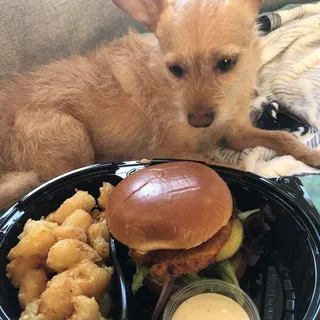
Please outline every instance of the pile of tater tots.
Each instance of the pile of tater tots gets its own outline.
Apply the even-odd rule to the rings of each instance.
[[[22,232],[18,237],[19,241],[17,245],[11,249],[8,255],[7,276],[11,281],[13,286],[19,290],[18,297],[22,312],[19,320],[102,320],[107,318],[110,311],[111,299],[109,291],[110,283],[113,271],[112,267],[106,265],[109,257],[109,234],[104,212],[107,206],[109,196],[113,189],[112,184],[104,183],[100,190],[100,195],[97,200],[87,192],[76,190],[74,195],[66,200],[56,211],[38,220],[29,219],[26,223]]]

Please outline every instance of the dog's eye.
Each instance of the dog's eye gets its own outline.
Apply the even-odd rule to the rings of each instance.
[[[169,66],[169,69],[172,74],[177,77],[180,78],[184,76],[185,72],[183,69],[183,68],[178,65],[171,65],[173,66]]]
[[[221,71],[226,72],[232,69],[234,66],[236,62],[236,60],[234,59],[222,59],[220,60],[219,60],[217,64],[217,68]]]

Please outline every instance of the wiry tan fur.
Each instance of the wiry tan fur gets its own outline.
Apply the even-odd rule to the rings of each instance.
[[[259,41],[255,20],[261,0],[138,0],[112,0],[122,9],[147,25],[152,34],[145,36],[130,32],[128,36],[101,47],[85,57],[74,56],[40,68],[37,72],[15,76],[12,81],[4,86],[0,95],[0,208],[3,208],[40,183],[68,171],[100,161],[118,161],[159,157],[191,159],[214,163],[203,154],[222,143],[237,150],[261,145],[275,150],[280,154],[289,154],[313,166],[320,166],[320,154],[304,146],[288,133],[263,131],[252,127],[249,120],[250,97],[255,86],[255,76],[259,60]],[[188,114],[201,112],[210,109],[215,115],[213,123],[208,128],[194,128],[188,124]],[[216,69],[217,60],[238,57],[237,63],[233,69],[225,74]],[[181,65],[186,72],[184,78],[176,78],[168,70],[169,65]]]

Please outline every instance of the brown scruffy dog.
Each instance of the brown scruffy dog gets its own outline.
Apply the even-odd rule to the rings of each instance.
[[[98,162],[160,157],[190,159],[214,162],[204,156],[207,152],[222,144],[236,150],[261,146],[276,150],[281,155],[288,154],[314,167],[320,166],[320,153],[303,146],[290,133],[260,130],[252,127],[249,120],[249,106],[259,60],[259,40],[255,20],[262,0],[112,0],[116,5],[136,19],[144,23],[152,33],[148,35],[142,35],[132,32],[126,37],[103,46],[84,57],[76,56],[42,67],[36,72],[17,76],[0,91],[0,208],[3,208],[39,184],[65,172]]]

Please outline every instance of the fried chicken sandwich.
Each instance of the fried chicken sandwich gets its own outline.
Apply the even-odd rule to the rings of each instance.
[[[129,248],[129,255],[136,265],[136,273],[133,279],[132,291],[136,292],[143,283],[156,289],[157,286],[161,287],[169,277],[174,278],[176,286],[212,274],[229,282],[238,283],[233,268],[228,259],[234,257],[241,245],[243,238],[243,231],[242,224],[233,213],[233,201],[231,193],[227,185],[215,171],[204,165],[193,162],[171,162],[163,164],[151,166],[130,175],[116,186],[110,197],[107,212],[108,226],[113,237]]]

